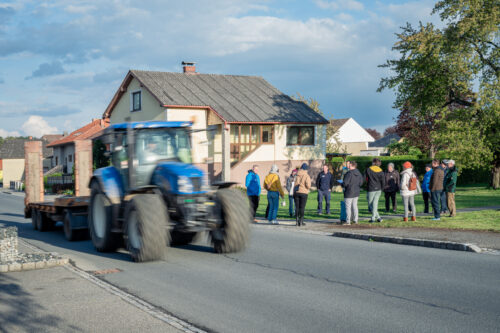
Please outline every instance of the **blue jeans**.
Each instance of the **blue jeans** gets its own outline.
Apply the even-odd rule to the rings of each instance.
[[[446,192],[443,190],[441,193],[441,210],[440,208],[441,213],[445,213],[448,209],[447,204],[447,199]]]
[[[290,216],[295,216],[295,204],[294,197],[290,195],[288,196],[289,198],[289,212]]]
[[[440,218],[440,212],[441,214],[440,205],[442,191],[432,191],[431,194],[431,202],[433,209],[435,218]]]
[[[325,199],[326,203],[326,214],[330,214],[330,206],[331,192],[328,190],[318,190],[318,213],[321,214],[322,212],[322,207],[323,199]]]
[[[269,205],[269,211],[268,220],[271,221],[276,220],[278,210],[279,206],[279,192],[275,191],[268,191],[267,196],[268,201]]]

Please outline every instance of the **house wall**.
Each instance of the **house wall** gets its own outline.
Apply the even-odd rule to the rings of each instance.
[[[374,139],[362,126],[357,123],[354,119],[350,118],[343,126],[341,126],[337,132],[339,140],[344,143],[370,142],[374,142]]]
[[[24,159],[3,159],[3,188],[10,188],[10,181],[17,181],[22,180],[24,175],[25,161]]]
[[[348,153],[353,155],[354,156],[358,156],[360,155],[362,150],[368,150],[368,142],[351,142],[347,143],[343,143],[342,147],[342,151],[344,151],[344,150]]]
[[[58,160],[57,165],[67,166],[66,167],[66,171],[64,172],[71,174],[73,169],[74,161],[74,157],[75,152],[73,143],[70,143],[70,144],[54,147],[53,162],[53,166],[56,166],[56,155]],[[70,159],[70,155],[71,157],[71,162]]]
[[[152,96],[145,88],[141,87],[139,82],[134,78],[130,83],[126,91],[120,99],[113,110],[110,117],[110,123],[112,124],[124,122],[127,117],[131,117],[131,121],[144,121],[159,120],[166,121],[165,107],[161,106],[157,99]],[[141,91],[141,110],[130,112],[130,93],[139,90]]]

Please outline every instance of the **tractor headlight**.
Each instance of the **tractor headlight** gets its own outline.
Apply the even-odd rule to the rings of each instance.
[[[179,176],[178,179],[177,183],[178,187],[178,191],[181,192],[188,193],[192,193],[193,191],[193,185],[189,177],[183,176]]]
[[[208,191],[210,190],[210,186],[208,178],[209,177],[205,174],[202,178],[201,190],[204,191]]]

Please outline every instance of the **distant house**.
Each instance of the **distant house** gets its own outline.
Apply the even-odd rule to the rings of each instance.
[[[355,156],[360,155],[361,151],[368,149],[369,143],[376,141],[367,131],[352,118],[347,118],[343,119],[336,119],[331,121],[331,125],[332,125],[335,131],[337,139],[339,140],[342,147],[342,152],[346,151],[345,152]],[[335,139],[333,137],[327,139],[331,141],[330,142],[334,143]]]
[[[363,150],[361,151],[361,155],[366,156],[377,156],[386,155],[389,153],[388,150],[388,146],[393,142],[399,142],[401,141],[401,137],[394,133],[385,136],[373,142],[369,143],[369,147],[367,150]]]
[[[75,147],[74,142],[78,140],[84,140],[91,139],[99,135],[102,130],[109,126],[109,122],[107,120],[99,119],[93,119],[92,122],[74,131],[68,135],[64,136],[59,139],[54,141],[47,146],[53,149],[52,168],[61,165],[64,173],[71,174],[73,169],[75,154]]]
[[[20,181],[24,180],[25,155],[24,144],[27,140],[32,142],[33,138],[26,139],[22,138],[18,138],[14,139],[7,139],[0,147],[0,165],[2,169],[3,183],[3,188],[9,188],[11,181]],[[48,141],[42,138],[43,154],[44,159],[49,159],[52,155],[52,150],[47,147]]]
[[[326,125],[328,121],[304,103],[295,100],[280,91],[261,77],[254,76],[198,74],[193,63],[184,63],[183,73],[178,73],[130,70],[104,113],[103,118],[109,118],[111,124],[122,122],[129,118],[133,121],[160,120],[169,121],[193,121],[193,128],[200,130],[210,129],[213,131],[199,131],[192,134],[193,163],[208,172],[212,180],[220,179],[242,182],[248,170],[255,164],[259,165],[263,177],[268,172],[272,164],[277,164],[283,177],[294,168],[305,162],[312,166],[312,173],[318,172],[325,158],[326,148]]]

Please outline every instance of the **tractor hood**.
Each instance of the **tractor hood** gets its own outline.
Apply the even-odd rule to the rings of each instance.
[[[172,175],[190,177],[188,178],[195,177],[202,177],[204,174],[204,172],[198,168],[192,165],[179,162],[160,162],[155,170],[161,174],[168,174]]]

